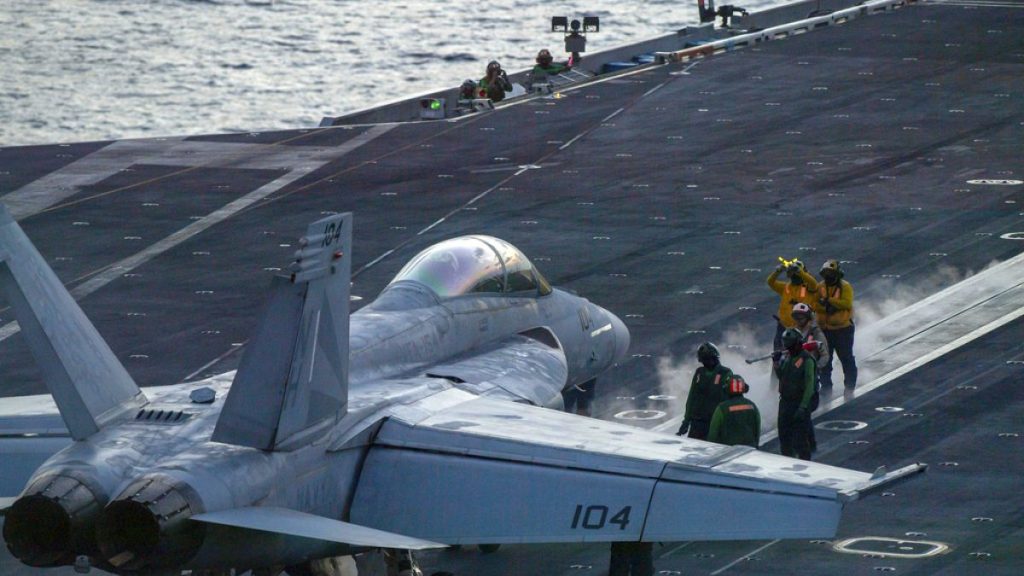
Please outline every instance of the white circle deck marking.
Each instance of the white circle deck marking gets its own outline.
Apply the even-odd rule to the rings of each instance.
[[[1000,236],[1001,239],[1014,240],[1024,240],[1024,232],[1011,232],[1009,233],[1005,233]]]
[[[628,410],[614,414],[614,418],[625,420],[655,420],[663,418],[667,415],[666,412],[655,410]]]
[[[1011,186],[1024,184],[1024,181],[1012,179],[975,179],[973,180],[968,180],[966,184],[973,185],[992,185]]]
[[[844,420],[837,420],[833,421],[828,421],[820,422],[814,426],[818,429],[832,431],[844,432],[860,430],[868,427],[868,423],[864,422]]]

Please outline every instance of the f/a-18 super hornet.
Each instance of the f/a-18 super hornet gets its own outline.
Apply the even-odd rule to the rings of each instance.
[[[561,412],[561,391],[595,378],[626,354],[630,334],[617,316],[579,296],[553,288],[517,248],[492,236],[466,236],[435,244],[412,259],[372,303],[349,315],[352,215],[340,213],[313,223],[302,238],[289,274],[274,279],[267,304],[236,371],[193,383],[140,390],[9,213],[0,206],[0,282],[52,396],[18,400],[31,414],[3,413],[0,424],[26,431],[59,414],[72,440],[35,470],[23,485],[2,487],[9,499],[3,534],[10,551],[26,565],[41,567],[78,563],[120,574],[216,573],[249,569],[307,574],[312,562],[372,548],[420,549],[447,545],[600,541],[650,541],[826,537],[834,534],[845,502],[919,468],[869,474],[776,456],[745,447],[728,447],[656,433]]]

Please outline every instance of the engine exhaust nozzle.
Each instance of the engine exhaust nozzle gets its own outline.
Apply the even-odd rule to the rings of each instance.
[[[25,564],[34,567],[50,567],[72,564],[78,555],[94,556],[98,549],[94,537],[95,524],[103,507],[95,492],[80,479],[61,473],[39,477],[28,487],[7,513],[3,529],[3,537],[11,554]]]
[[[203,511],[201,499],[189,486],[166,476],[153,476],[143,478],[133,483],[109,504],[100,516],[96,531],[99,548],[104,559],[116,569],[130,571],[179,566],[194,556],[202,544],[206,532],[200,523],[188,521],[190,517]]]

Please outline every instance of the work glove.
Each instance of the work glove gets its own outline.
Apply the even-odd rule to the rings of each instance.
[[[816,341],[805,342],[802,346],[804,350],[810,352],[814,352],[818,351],[819,347],[819,343]]]
[[[780,263],[776,268],[775,271],[776,274],[780,274],[784,271],[786,270],[786,266]]]
[[[685,435],[688,431],[690,426],[690,421],[685,419],[682,422],[678,431],[676,434],[677,436],[681,436]]]
[[[799,407],[794,413],[794,419],[799,420],[803,420],[809,418],[809,413],[806,407]]]

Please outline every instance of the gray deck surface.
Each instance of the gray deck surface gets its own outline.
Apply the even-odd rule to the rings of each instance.
[[[622,316],[632,333],[632,358],[600,381],[594,416],[609,419],[625,408],[652,408],[646,397],[660,392],[659,363],[684,363],[703,339],[720,340],[725,329],[746,324],[768,347],[778,298],[763,285],[778,256],[800,255],[814,270],[825,258],[841,257],[860,304],[880,304],[898,287],[925,286],[942,266],[974,271],[1021,253],[1024,243],[999,237],[1024,230],[1024,185],[968,185],[971,179],[1022,179],[1024,128],[1024,5],[1020,2],[922,4],[691,63],[660,66],[453,122],[410,123],[384,129],[363,126],[124,143],[125,152],[98,159],[107,143],[0,149],[0,201],[7,202],[52,171],[102,174],[90,184],[62,191],[43,186],[42,203],[18,219],[68,287],[82,289],[81,305],[140,385],[168,384],[233,369],[239,355],[230,352],[247,339],[274,268],[288,264],[298,233],[324,210],[355,211],[354,293],[370,301],[412,255],[436,241],[469,232],[496,235],[520,247],[554,284],[570,288]],[[1024,389],[1024,327],[1019,319],[817,419],[866,422],[857,432],[819,432],[818,460],[861,470],[919,460],[932,464],[927,474],[847,507],[838,539],[868,536],[940,541],[952,549],[931,559],[909,560],[836,553],[827,543],[778,542],[732,565],[770,542],[670,543],[655,548],[660,574],[871,574],[1024,574]],[[486,557],[469,548],[425,555],[426,568],[466,574],[603,574],[607,570],[606,545],[508,546]],[[0,342],[4,396],[45,392],[23,341],[17,334]],[[211,225],[179,243],[151,249],[157,242],[196,222]],[[227,219],[209,219],[218,209],[262,189]],[[36,574],[2,553],[0,574]],[[118,263],[148,249],[151,260]],[[170,146],[192,147],[168,156]]]

